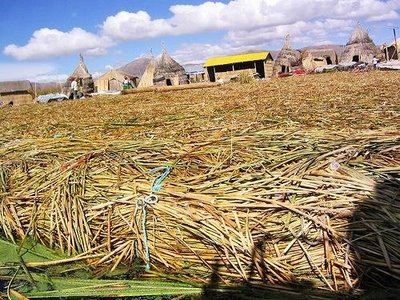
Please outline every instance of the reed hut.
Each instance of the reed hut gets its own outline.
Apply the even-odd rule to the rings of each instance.
[[[210,58],[205,62],[204,67],[207,71],[207,74],[209,81],[214,82],[219,79],[224,81],[228,81],[239,76],[241,74],[245,73],[251,76],[257,75],[260,78],[272,77],[273,58],[270,52],[263,51],[261,52],[248,53]]]
[[[140,79],[138,86],[138,88],[150,87],[154,85],[154,76],[156,68],[157,63],[155,58],[152,56],[149,61],[143,74]]]
[[[363,28],[360,24],[358,24],[350,37],[349,41],[346,45],[340,60],[340,63],[343,64],[354,62],[358,62],[371,63],[374,56],[379,56],[379,51],[373,41],[370,37],[367,30]]]
[[[89,94],[94,92],[94,82],[92,76],[89,72],[82,55],[80,55],[80,60],[78,65],[73,72],[68,78],[63,87],[64,93],[68,94],[70,89],[70,85],[74,78],[78,80],[78,85],[80,88],[80,92],[84,95]]]
[[[16,106],[25,104],[29,104],[34,102],[34,94],[32,86],[30,81],[25,80],[23,81],[14,81],[0,82],[0,107],[7,106]]]
[[[336,65],[338,62],[338,57],[336,51],[333,49],[306,49],[301,55],[303,68],[308,72],[312,72],[313,71],[318,67],[320,67],[328,65]]]
[[[112,69],[107,72],[95,80],[95,91],[99,92],[118,91],[122,90],[123,88],[123,84],[125,77],[128,77],[134,86],[137,86],[137,76],[134,76],[119,70]]]
[[[185,71],[184,67],[177,62],[167,53],[166,49],[164,49],[161,55],[156,58],[152,57],[149,62],[140,80],[138,87],[161,86],[173,86],[180,85],[188,83],[188,78]]]
[[[399,38],[396,42],[392,42],[390,45],[384,44],[382,47],[382,51],[386,60],[387,61],[394,60],[398,60],[399,58],[400,40]]]
[[[169,55],[165,49],[164,49],[160,57],[158,58],[154,75],[154,85],[161,86],[179,85],[188,83],[188,80],[185,69]]]
[[[292,49],[289,35],[287,35],[284,44],[275,61],[273,69],[273,75],[277,76],[278,75],[284,73],[289,73],[298,68],[302,67],[301,55],[300,51]]]

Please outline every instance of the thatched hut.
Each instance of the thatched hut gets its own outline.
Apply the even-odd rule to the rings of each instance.
[[[187,84],[188,80],[185,69],[169,55],[165,49],[164,49],[160,57],[157,59],[157,63],[154,75],[154,84],[158,86],[163,86],[176,85]]]
[[[400,55],[399,56],[400,44],[400,39],[396,40],[396,42],[397,43],[393,42],[389,45],[385,44],[382,46],[382,51],[384,56],[387,61],[394,60],[398,60]]]
[[[335,50],[331,48],[328,48],[324,49],[307,49],[303,51],[301,55],[303,68],[308,72],[312,72],[313,71],[318,67],[329,65],[336,65],[338,62],[338,58],[337,54]]]
[[[266,51],[249,53],[210,58],[205,62],[204,67],[206,68],[209,81],[214,82],[219,78],[224,81],[228,81],[231,79],[236,77],[241,74],[245,73],[251,76],[257,74],[259,78],[272,77],[273,60],[272,55]]]
[[[157,63],[156,59],[153,57],[151,57],[150,60],[149,60],[145,70],[140,79],[138,86],[138,88],[140,88],[152,86],[154,85],[154,76]]]
[[[99,92],[118,91],[122,90],[123,88],[123,84],[125,77],[129,78],[131,82],[132,82],[134,86],[137,86],[137,76],[134,76],[119,70],[112,69],[107,72],[95,80],[95,91]]]
[[[188,77],[184,68],[169,55],[165,49],[164,49],[160,57],[156,58],[152,57],[149,62],[140,80],[138,87],[159,86],[174,86],[188,83]]]
[[[372,63],[373,56],[379,56],[379,51],[373,41],[370,37],[367,30],[363,28],[358,24],[350,37],[349,41],[346,45],[340,60],[341,64],[356,62]]]
[[[73,79],[77,79],[78,83],[78,85],[80,88],[80,92],[84,95],[89,94],[94,92],[94,82],[92,76],[89,72],[87,67],[83,59],[82,55],[80,55],[80,60],[78,65],[73,72],[68,78],[63,87],[64,91],[65,94],[69,94],[70,85],[73,80]]]
[[[34,94],[32,86],[30,81],[25,80],[23,81],[14,81],[0,82],[0,107],[9,106],[16,106],[26,104],[34,103]]]
[[[301,55],[300,51],[291,48],[290,37],[291,36],[287,35],[284,44],[275,61],[273,69],[273,74],[276,76],[282,73],[287,73],[291,72],[295,69],[299,68],[302,66]]]

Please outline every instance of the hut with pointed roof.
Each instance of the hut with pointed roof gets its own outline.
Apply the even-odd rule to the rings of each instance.
[[[156,67],[154,75],[154,84],[158,86],[164,86],[175,85],[188,84],[188,79],[184,67],[177,62],[167,53],[166,49],[164,49],[161,55],[157,60]]]
[[[96,79],[94,83],[96,92],[102,92],[119,91],[123,89],[123,83],[126,77],[131,81],[134,86],[137,86],[137,81],[138,77],[127,73],[120,70],[112,69],[111,69]]]
[[[294,70],[302,67],[301,55],[300,51],[292,49],[289,35],[287,35],[283,46],[276,59],[274,64],[273,71],[274,76],[278,76],[280,74],[293,72]]]
[[[188,83],[188,77],[184,68],[177,62],[167,53],[166,49],[164,49],[161,55],[157,58],[152,57],[149,62],[140,80],[138,87],[159,86],[173,86],[180,85]]]
[[[34,99],[35,95],[30,81],[24,80],[22,81],[12,81],[0,82],[0,107],[9,106],[17,106],[21,105],[34,103]]]
[[[345,47],[340,60],[340,64],[344,64],[353,62],[357,62],[372,63],[373,56],[378,56],[380,52],[369,35],[367,30],[363,28],[359,23],[351,35],[349,40]]]
[[[154,79],[157,62],[155,58],[153,57],[151,57],[143,74],[140,79],[138,86],[138,88],[149,87],[154,85]]]
[[[64,91],[65,94],[69,94],[70,90],[69,91],[71,82],[75,79],[78,81],[78,85],[80,88],[80,92],[84,95],[89,94],[94,92],[94,82],[92,76],[89,72],[82,55],[80,53],[80,60],[78,65],[73,72],[68,78],[63,87]]]
[[[245,73],[251,76],[258,75],[259,78],[272,77],[273,58],[269,51],[260,51],[262,52],[245,53],[241,54],[208,58],[203,67],[207,70],[207,74],[209,81],[214,82],[219,79],[223,81],[229,81],[235,78],[241,74]]]

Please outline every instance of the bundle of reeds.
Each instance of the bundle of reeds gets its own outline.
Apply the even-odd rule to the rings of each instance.
[[[400,137],[397,132],[381,131],[365,132],[358,137],[343,134],[327,136],[325,132],[311,130],[304,133],[284,131],[261,130],[244,132],[221,139],[196,140],[181,142],[171,140],[123,141],[101,140],[48,139],[20,140],[4,143],[0,149],[1,162],[0,167],[0,228],[9,240],[23,239],[28,235],[43,244],[71,255],[84,255],[89,257],[89,263],[100,273],[116,269],[119,265],[151,264],[152,268],[173,272],[200,282],[207,282],[211,276],[225,283],[230,282],[260,280],[271,283],[310,282],[315,286],[338,290],[354,288],[363,284],[365,278],[397,280],[400,270],[399,242],[396,236],[400,216],[398,176],[400,172]],[[172,171],[161,178],[164,170],[158,167],[170,167]]]

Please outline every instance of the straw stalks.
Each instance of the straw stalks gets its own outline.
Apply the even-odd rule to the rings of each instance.
[[[399,75],[384,76],[373,74],[350,74],[340,73],[325,75],[247,83],[245,89],[229,83],[214,89],[181,91],[170,93],[148,93],[53,104],[0,112],[0,120],[4,134],[0,139],[0,230],[3,237],[15,242],[29,237],[68,256],[86,257],[86,262],[101,276],[122,266],[135,270],[139,265],[144,269],[148,249],[152,269],[203,284],[215,277],[222,283],[259,282],[283,285],[302,282],[329,290],[351,290],[370,282],[387,286],[400,278],[400,260],[397,237],[400,209],[397,201],[399,194],[400,138],[398,125],[400,95],[396,85]],[[150,172],[162,166],[172,166],[174,171],[162,182],[160,191],[152,191],[154,180],[162,174]],[[159,201],[143,210],[143,200],[153,192]],[[26,125],[25,113],[31,115],[31,122]]]
[[[400,137],[373,135],[360,138],[325,137],[316,132],[306,134],[269,131],[258,131],[203,145],[194,142],[176,147],[172,141],[154,142],[146,144],[135,142],[109,142],[114,147],[101,148],[103,141],[92,142],[91,149],[82,154],[85,141],[63,142],[63,150],[56,147],[61,141],[54,139],[14,145],[18,152],[2,149],[15,164],[8,172],[7,182],[12,182],[11,191],[2,197],[0,220],[5,236],[10,239],[23,239],[28,235],[46,245],[69,255],[82,254],[91,258],[89,263],[96,268],[114,270],[119,264],[132,265],[145,259],[145,243],[149,243],[152,268],[170,270],[204,283],[218,264],[218,273],[225,280],[260,280],[277,284],[293,281],[297,278],[317,280],[314,284],[334,290],[353,287],[363,264],[373,267],[375,272],[397,276],[400,266],[395,237],[400,206],[395,205],[395,180],[393,189],[380,191],[377,186],[399,171],[400,159]],[[158,195],[159,202],[148,207],[146,222],[148,241],[144,240],[140,199],[150,194],[153,177],[149,171],[157,166],[174,165],[173,171],[165,181]],[[24,157],[34,145],[36,153],[22,162],[18,157]],[[63,161],[55,160],[54,157],[64,157]]]

